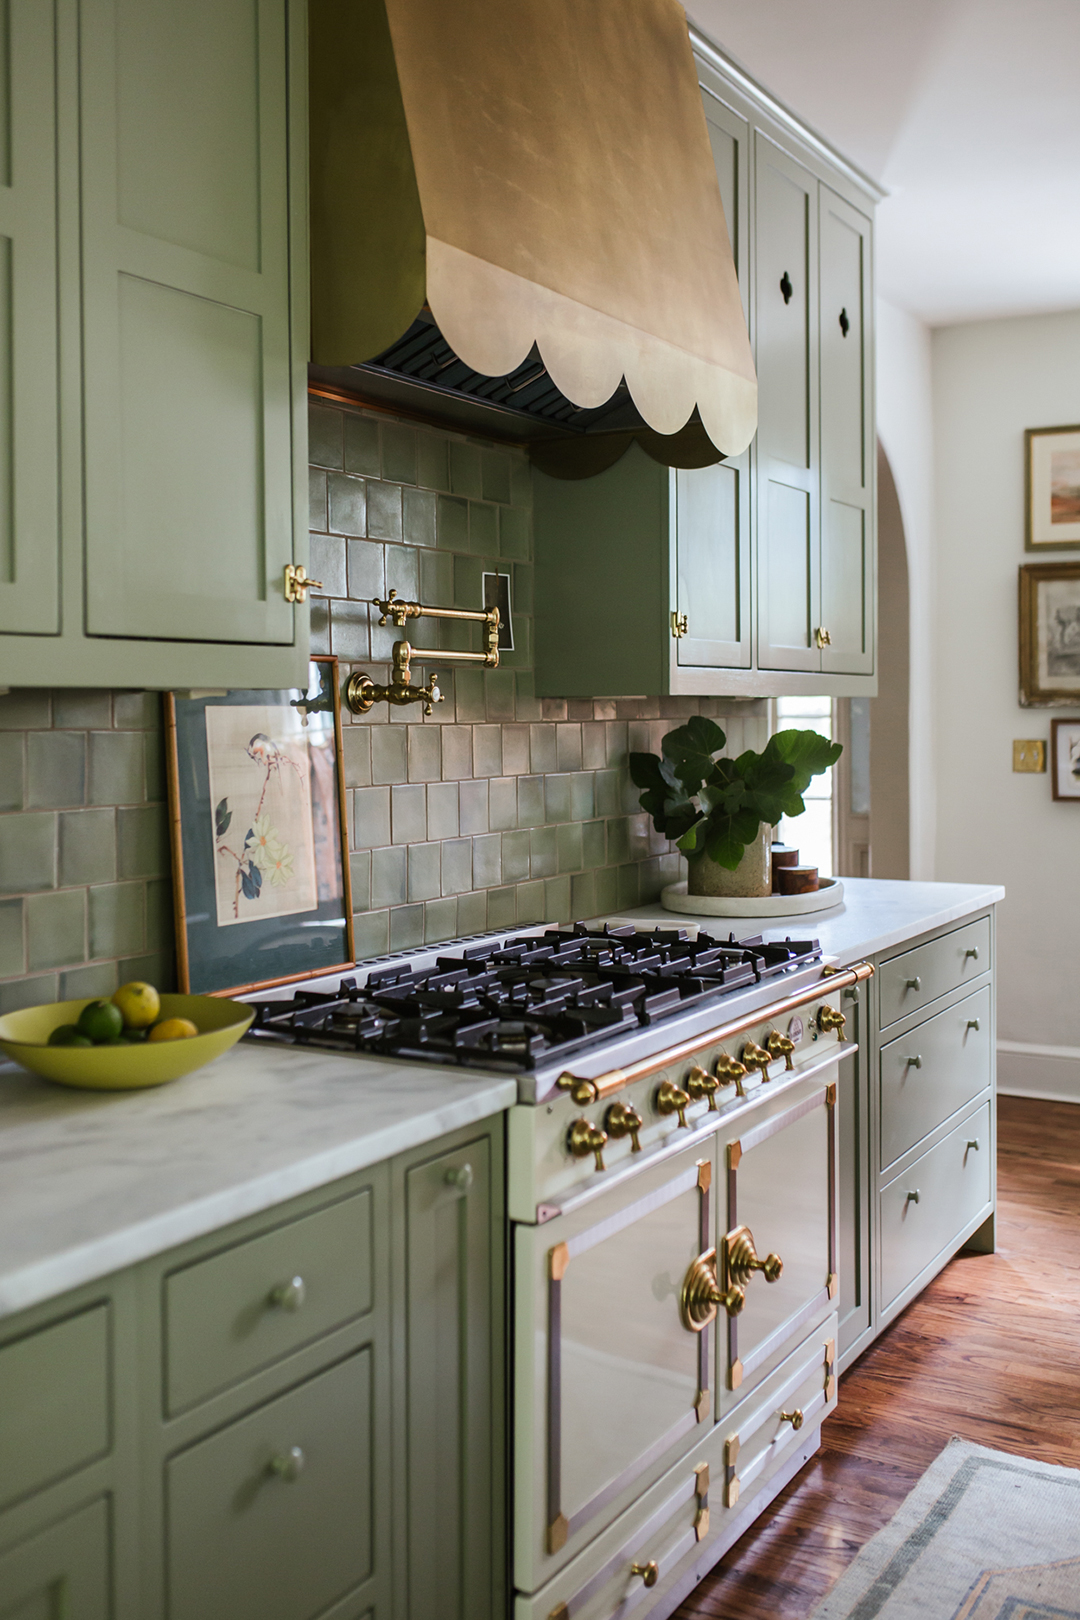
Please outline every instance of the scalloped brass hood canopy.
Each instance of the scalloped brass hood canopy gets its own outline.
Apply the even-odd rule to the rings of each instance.
[[[537,354],[552,384],[581,413],[594,412],[621,391],[656,452],[657,435],[694,440],[698,465],[703,431],[722,456],[744,450],[756,428],[757,384],[683,10],[674,0],[319,0],[310,0],[311,95],[312,356],[317,367],[355,366],[392,348],[423,312],[467,369],[503,379]]]

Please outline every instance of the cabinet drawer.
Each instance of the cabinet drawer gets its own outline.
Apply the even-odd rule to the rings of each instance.
[[[836,1347],[837,1319],[835,1312],[817,1333],[786,1360],[756,1394],[748,1410],[740,1412],[738,1426],[725,1431],[723,1465],[715,1477],[719,1499],[727,1509],[749,1499],[796,1445],[796,1436],[802,1431],[803,1437],[819,1425],[836,1403]]]
[[[991,1083],[990,987],[986,987],[880,1048],[880,1098],[881,1166],[886,1168]]]
[[[368,1347],[170,1460],[166,1466],[167,1580],[169,1620],[207,1620],[212,1615],[230,1620],[310,1620],[361,1583],[372,1571],[373,1445],[373,1351]]]
[[[881,1253],[882,1257],[881,1290],[882,1310],[886,1309],[937,1255],[949,1250],[961,1232],[990,1202],[992,1137],[987,1103],[880,1192]]]
[[[165,1318],[167,1411],[172,1415],[239,1381],[372,1307],[372,1192],[366,1188],[351,1197],[172,1273],[165,1280]]]
[[[982,918],[883,962],[879,970],[880,1022],[883,1028],[967,982],[973,981],[990,970],[990,918]]]
[[[105,1454],[109,1448],[109,1362],[108,1307],[102,1304],[4,1345],[0,1355],[0,1508]]]

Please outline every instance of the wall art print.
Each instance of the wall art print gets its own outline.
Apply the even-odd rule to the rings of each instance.
[[[1020,565],[1019,576],[1020,702],[1026,706],[1077,705],[1080,701],[1080,561]]]
[[[341,748],[339,685],[336,659],[317,657],[310,661],[308,687],[276,691],[180,692],[166,694],[166,725],[179,984],[182,991],[222,993],[254,989],[351,965],[354,959]]]
[[[1064,547],[1080,547],[1080,426],[1028,429],[1025,434],[1026,514],[1025,550],[1036,551]]]

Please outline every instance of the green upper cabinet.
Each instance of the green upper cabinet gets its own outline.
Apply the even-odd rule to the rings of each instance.
[[[0,633],[0,683],[283,686],[304,678],[308,609],[285,600],[284,567],[306,561],[306,15],[298,0],[56,0],[57,39],[51,39],[52,6],[8,0],[11,61],[0,64],[0,91],[8,90],[7,190],[0,197],[0,294],[11,308],[12,353],[0,349],[0,410],[14,396],[12,455],[0,451]],[[26,631],[59,633],[59,646],[35,650]]]
[[[0,436],[0,632],[16,630],[42,637],[59,631],[59,520],[56,309],[57,285],[55,184],[55,35],[53,7],[42,0],[2,0],[0,7],[0,423],[5,424]]]

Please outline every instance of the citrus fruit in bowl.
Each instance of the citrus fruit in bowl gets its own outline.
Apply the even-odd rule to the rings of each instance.
[[[84,999],[48,1004],[0,1016],[0,1051],[30,1071],[62,1084],[89,1089],[118,1090],[155,1086],[192,1072],[236,1044],[255,1016],[250,1006],[218,997],[162,994],[152,1024],[129,1025],[121,1018],[127,1037],[109,1033],[117,1022],[101,1010],[111,1003]],[[131,1030],[145,1031],[145,1038],[130,1040]],[[154,1038],[154,1028],[170,1031]]]

